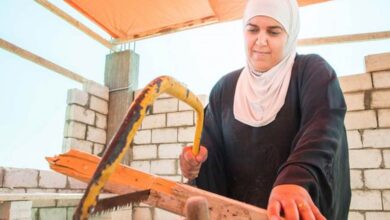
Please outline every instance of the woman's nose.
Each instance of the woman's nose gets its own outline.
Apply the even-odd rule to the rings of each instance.
[[[258,32],[260,33],[257,35],[256,43],[255,41],[256,45],[263,46],[267,45],[268,42],[266,34],[262,32]]]

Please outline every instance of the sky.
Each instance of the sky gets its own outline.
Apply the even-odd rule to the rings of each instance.
[[[41,169],[49,169],[44,157],[61,153],[65,115],[67,90],[75,88],[81,88],[81,84],[71,80],[0,48],[0,166]],[[150,81],[160,75],[171,75],[185,84],[196,94],[208,94],[213,85],[222,75],[244,66],[245,60],[241,21],[235,21],[174,33],[138,41],[129,45],[140,55],[139,80],[138,88],[142,88]],[[0,0],[0,38],[8,41],[87,78],[103,84],[105,58],[109,51],[102,45],[47,10],[33,0]],[[301,18],[301,30],[299,38],[303,38],[383,31],[390,31],[390,0],[335,0],[329,2],[300,8]],[[334,68],[339,76],[364,73],[364,56],[377,53],[390,52],[390,39],[373,41],[298,48],[298,53],[317,53],[324,57]],[[61,0],[48,0],[107,39],[108,35]]]

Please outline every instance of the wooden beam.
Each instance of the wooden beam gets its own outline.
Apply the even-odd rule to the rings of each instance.
[[[118,51],[118,50],[115,45],[111,44],[111,43],[89,28],[85,25],[81,23],[77,20],[69,15],[65,12],[48,1],[46,0],[34,0],[38,3],[53,13],[66,21],[92,38],[100,43],[109,49],[113,51]]]
[[[144,203],[184,216],[185,206],[187,199],[194,196],[200,196],[207,199],[210,219],[249,219],[268,220],[266,210],[241,202],[183,184],[175,182],[153,175],[148,174],[123,165],[116,167],[115,171],[110,177],[104,187],[104,189],[112,193],[121,194],[142,190],[150,189],[151,193],[148,199]],[[67,153],[59,155],[55,157],[48,157],[50,168],[60,173],[77,179],[84,182],[90,181],[100,161],[100,157],[76,150],[72,150]]]
[[[366,41],[375,40],[386,39],[390,39],[390,31],[385,31],[381,32],[363,33],[359,34],[343,35],[335,36],[323,37],[313,38],[299,39],[298,42],[298,46],[309,46],[326,45],[331,44],[346,43],[353,42]]]
[[[60,74],[66,77],[81,83],[83,83],[89,80],[82,76],[69,70],[62,67],[44,58],[34,54],[15,45],[1,38],[0,39],[0,47],[23,58],[40,65]]]

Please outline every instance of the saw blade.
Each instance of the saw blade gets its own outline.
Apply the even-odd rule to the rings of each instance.
[[[147,200],[150,194],[150,190],[149,189],[147,190],[137,191],[135,192],[124,194],[118,196],[102,199],[98,201],[92,213],[93,215],[100,214],[106,212],[114,211],[122,207],[126,207],[134,203],[138,203]]]

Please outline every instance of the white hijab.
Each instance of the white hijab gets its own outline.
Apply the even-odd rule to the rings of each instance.
[[[297,37],[299,30],[299,15],[298,6],[296,0],[249,0],[246,7],[243,18],[244,29],[251,18],[261,15],[271,17],[280,23],[286,31],[288,36],[284,51],[282,60],[275,66],[265,72],[256,72],[249,60],[249,54],[247,54],[247,64],[241,73],[236,86],[235,93],[233,110],[235,119],[241,122],[254,127],[259,127],[264,126],[272,122],[284,104],[290,80],[293,65],[296,54],[296,47]]]

